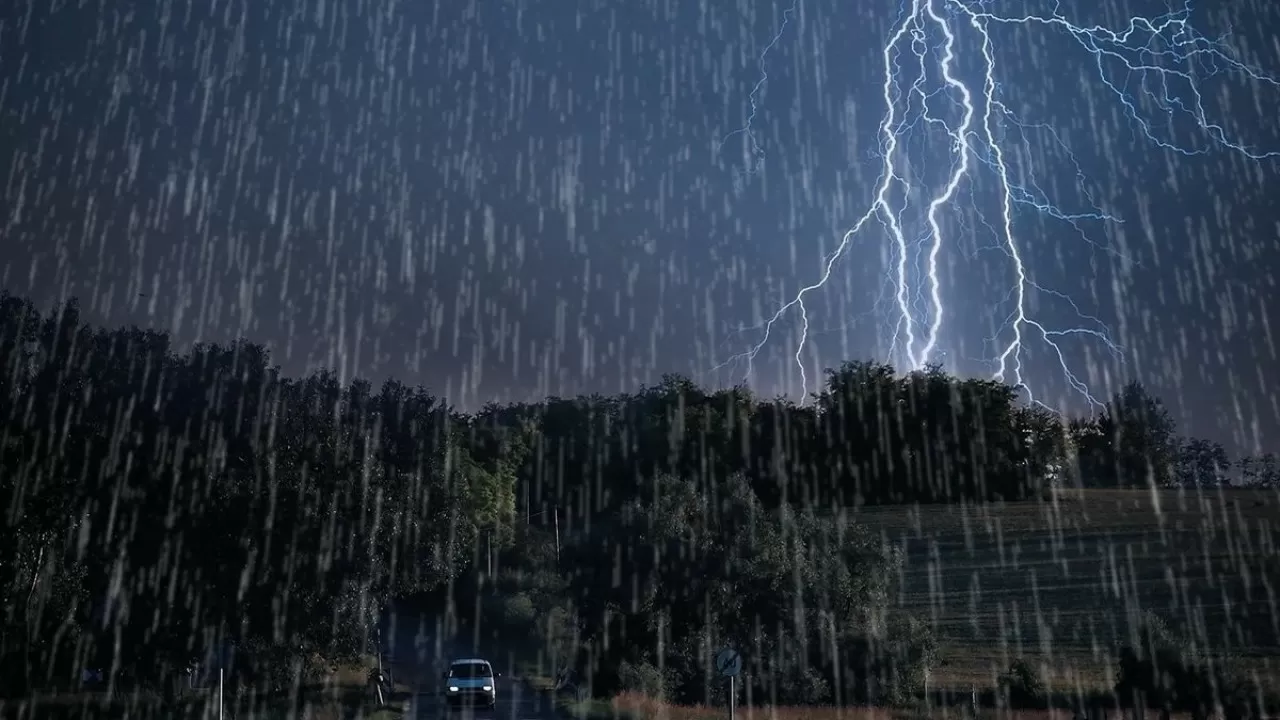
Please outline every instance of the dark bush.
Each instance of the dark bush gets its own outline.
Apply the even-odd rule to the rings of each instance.
[[[667,696],[667,691],[665,679],[659,669],[651,664],[643,661],[634,663],[624,660],[618,666],[618,683],[621,690],[640,693],[647,696],[660,699]]]
[[[998,681],[1002,696],[1009,707],[1020,709],[1039,709],[1047,706],[1048,696],[1047,686],[1037,668],[1025,660],[1020,658],[1011,663],[1007,672],[1001,675]]]

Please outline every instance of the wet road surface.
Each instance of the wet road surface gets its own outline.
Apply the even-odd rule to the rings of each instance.
[[[498,678],[496,684],[498,694],[495,708],[461,708],[450,711],[444,697],[433,688],[420,691],[412,698],[406,717],[415,720],[434,718],[454,720],[553,720],[557,717],[551,693],[533,691],[520,681],[507,678]]]

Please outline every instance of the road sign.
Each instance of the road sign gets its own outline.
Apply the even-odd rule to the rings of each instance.
[[[736,650],[726,647],[717,653],[714,660],[716,669],[721,676],[728,677],[733,677],[738,675],[741,669],[742,660],[740,655]]]

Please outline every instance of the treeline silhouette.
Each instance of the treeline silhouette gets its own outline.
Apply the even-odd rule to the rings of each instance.
[[[377,387],[322,371],[301,379],[284,378],[262,347],[245,341],[176,351],[162,331],[90,328],[73,299],[44,314],[22,297],[0,294],[0,494],[7,512],[0,534],[0,580],[6,612],[0,644],[0,691],[10,695],[76,684],[84,668],[102,668],[114,687],[161,685],[207,649],[230,641],[239,646],[245,686],[297,685],[316,664],[366,653],[380,612],[397,599],[470,591],[495,637],[556,667],[577,667],[597,691],[631,686],[686,699],[724,691],[709,675],[708,652],[728,641],[744,650],[749,693],[778,702],[899,701],[919,691],[935,650],[925,625],[895,609],[898,553],[849,521],[844,509],[861,505],[1027,499],[1058,483],[1109,486],[1223,482],[1231,465],[1212,443],[1183,441],[1158,400],[1131,384],[1094,416],[1067,422],[1043,408],[1022,404],[1013,388],[991,380],[958,379],[935,369],[903,375],[880,363],[848,363],[832,371],[810,404],[760,399],[744,388],[708,390],[676,376],[634,393],[486,407],[467,415],[427,390],[390,380]],[[1250,459],[1252,482],[1274,482],[1274,460]]]

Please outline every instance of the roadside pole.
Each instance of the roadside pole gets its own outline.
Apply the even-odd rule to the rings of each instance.
[[[555,541],[555,556],[557,568],[559,567],[560,555],[560,539],[559,516],[559,507],[557,504],[553,510],[553,521]]]
[[[383,692],[384,677],[384,671],[382,662],[381,629],[381,619],[379,619],[379,623],[375,630],[376,634],[375,649],[377,660],[377,699],[378,707],[382,707],[386,704]]]
[[[223,720],[224,714],[224,670],[220,667],[219,672],[218,703],[218,716],[219,720]]]
[[[729,713],[729,720],[735,720],[736,700],[736,676],[740,673],[742,662],[740,654],[735,650],[729,647],[725,647],[717,653],[714,659],[715,668],[722,677],[727,677],[729,681],[729,697],[728,701]]]

